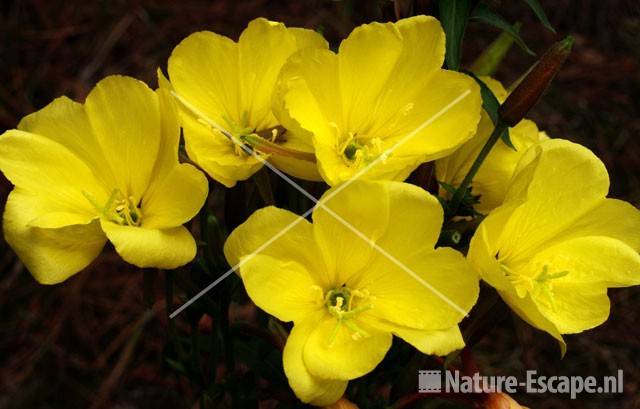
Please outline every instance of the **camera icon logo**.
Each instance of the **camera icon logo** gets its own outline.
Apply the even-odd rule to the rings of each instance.
[[[420,393],[427,393],[442,392],[442,370],[420,370],[419,375],[418,384]]]

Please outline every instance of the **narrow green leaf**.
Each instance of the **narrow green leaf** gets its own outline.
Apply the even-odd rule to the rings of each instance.
[[[491,90],[486,84],[473,73],[464,71],[465,73],[473,78],[477,82],[480,87],[482,100],[482,105],[494,124],[497,125],[499,117],[498,111],[500,107],[500,103]],[[516,149],[510,138],[509,128],[506,128],[504,132],[500,136],[503,142],[509,147],[514,150]]]
[[[445,182],[439,181],[438,180],[438,184],[446,191],[452,194],[455,193],[456,189],[456,187],[452,185]]]
[[[516,147],[513,144],[510,138],[510,130],[511,129],[507,128],[500,137],[503,142],[504,143],[510,148],[515,151],[517,151]]]
[[[473,78],[479,86],[481,91],[482,103],[483,108],[487,113],[491,119],[494,124],[497,124],[498,118],[498,112],[500,105],[500,103],[489,87],[479,78],[475,74],[471,72],[465,71],[465,73]]]
[[[460,65],[462,42],[468,21],[471,9],[471,0],[438,0],[438,7],[440,20],[446,35],[446,50],[445,61],[448,69],[453,70],[459,70]]]
[[[474,9],[470,19],[493,26],[506,32],[511,35],[518,46],[522,48],[526,52],[532,56],[536,55],[525,43],[513,26],[501,16],[480,2]]]
[[[523,0],[526,2],[536,15],[541,23],[549,30],[554,33],[556,33],[556,31],[551,24],[546,15],[538,0]]]

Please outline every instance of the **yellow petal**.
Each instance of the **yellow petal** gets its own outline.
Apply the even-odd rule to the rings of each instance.
[[[340,45],[338,56],[339,81],[344,111],[344,120],[343,124],[347,131],[363,130],[371,120],[372,109],[377,98],[387,84],[387,80],[394,69],[396,62],[402,51],[402,36],[394,24],[388,23],[384,24],[375,22],[357,27],[350,34]]]
[[[333,150],[334,138],[333,130],[329,124],[341,121],[338,75],[338,57],[329,50],[313,48],[307,48],[293,54],[282,68],[274,93],[273,106],[273,111],[279,122],[287,129],[286,138],[290,142],[292,147],[306,151],[314,151],[314,142],[320,146],[328,145]],[[301,169],[293,169],[297,173],[292,173],[290,169],[293,164],[284,164],[290,168],[283,168],[295,176],[315,181],[316,175],[311,171],[307,172]],[[319,174],[320,170],[316,166],[315,171]],[[276,157],[271,160],[283,160]]]
[[[457,325],[450,328],[442,330],[418,330],[410,328],[400,327],[396,327],[393,331],[394,335],[398,336],[413,346],[421,352],[425,354],[432,355],[444,356],[454,351],[464,348],[465,344],[458,326]]]
[[[224,247],[224,255],[231,266],[237,265],[241,258],[255,252],[281,260],[290,260],[313,270],[313,274],[320,277],[326,270],[322,263],[322,258],[314,241],[312,227],[307,220],[291,212],[273,207],[267,207],[256,211],[242,224],[235,229],[226,240]]]
[[[392,146],[397,143],[404,142],[393,151],[397,156],[410,155],[424,155],[423,161],[433,160],[448,155],[474,135],[480,118],[481,104],[481,99],[478,85],[471,78],[456,72],[444,70],[439,70],[432,77],[421,93],[416,96],[409,104],[405,110],[400,107],[395,121],[389,125],[382,122],[377,122],[377,130],[372,132],[376,134],[390,135],[389,142]],[[413,135],[409,139],[406,135]],[[407,78],[403,81],[411,81]]]
[[[101,146],[106,161],[111,167],[118,182],[118,187],[127,197],[131,195],[138,199],[141,198],[147,188],[152,175],[161,140],[161,125],[159,104],[157,96],[146,84],[133,78],[120,76],[110,76],[100,81],[87,97],[85,107],[95,134]]]
[[[146,193],[149,194],[155,187],[156,182],[163,180],[168,173],[172,172],[178,161],[178,156],[180,137],[180,128],[179,109],[176,99],[171,95],[172,87],[159,68],[157,72],[158,78],[159,88],[155,91],[158,98],[161,115],[161,139],[158,151],[158,155],[153,173],[154,177]]]
[[[282,124],[288,129],[293,130],[294,135],[305,136],[303,129],[307,131],[309,139],[313,133],[322,138],[325,133],[330,132],[329,122],[336,122],[341,121],[341,106],[340,91],[338,81],[338,57],[332,52],[326,49],[308,48],[299,51],[291,56],[282,68],[274,96],[274,112]]]
[[[513,289],[508,291],[501,291],[499,292],[503,300],[508,304],[511,309],[517,313],[519,317],[532,326],[548,333],[559,342],[561,349],[561,355],[564,355],[566,351],[566,344],[558,328],[554,322],[550,320],[541,313],[539,307],[532,299],[530,295],[527,295],[523,298],[519,297]]]
[[[44,136],[62,145],[77,157],[85,162],[99,180],[110,186],[114,185],[115,180],[111,169],[105,163],[100,145],[94,134],[83,105],[63,96],[56,99],[42,109],[23,118],[18,125],[18,129],[27,132]]]
[[[290,385],[298,398],[304,402],[319,406],[330,405],[339,399],[345,392],[348,382],[341,380],[332,380],[319,378],[312,375],[307,368],[303,359],[303,353],[305,345],[309,336],[317,324],[316,319],[310,318],[308,320],[295,324],[287,340],[283,353],[283,362],[284,370]]]
[[[502,206],[491,212],[482,222],[474,234],[471,240],[467,258],[476,271],[482,278],[486,282],[496,289],[505,291],[513,288],[512,284],[507,278],[504,271],[496,258],[500,249],[498,243],[504,226],[508,221],[514,210],[514,206]]]
[[[472,181],[473,194],[480,195],[480,202],[476,209],[480,212],[486,214],[501,204],[504,200],[508,186],[521,156],[527,149],[541,141],[537,126],[531,121],[525,119],[509,130],[511,140],[516,150],[509,147],[501,140],[496,144]]]
[[[119,255],[127,262],[141,268],[151,267],[165,269],[174,269],[190,262],[196,256],[196,243],[190,232],[183,226],[165,229],[150,229],[139,227],[119,225],[105,220],[101,220],[101,227],[114,246]]]
[[[619,287],[636,285],[640,284],[640,254],[623,242],[612,238],[601,236],[586,236],[565,241],[547,248],[537,253],[535,257],[531,260],[531,264],[539,266],[549,266],[552,272],[567,272],[567,275],[553,280],[554,285],[556,283],[569,286],[573,283],[587,284],[591,283],[604,285],[608,287]]]
[[[260,254],[250,254],[241,258],[240,273],[248,294],[255,304],[268,313],[285,322],[293,321],[298,322],[303,320],[311,314],[324,309],[324,302],[322,290],[313,274],[303,265],[291,260],[283,260]]]
[[[187,115],[181,115],[184,133],[185,145],[188,156],[214,179],[227,187],[233,187],[238,181],[247,179],[264,165],[252,156],[237,153],[237,146],[218,130],[206,126]]]
[[[609,315],[610,305],[606,287],[602,285],[572,283],[568,285],[558,283],[553,286],[554,300],[553,304],[549,302],[548,297],[542,294],[534,298],[537,305],[543,315],[556,326],[561,334],[567,334],[578,333],[595,327],[605,322]]]
[[[278,155],[274,154],[269,157],[269,162],[279,169],[290,175],[300,179],[311,181],[323,181],[320,174],[315,161],[309,161],[286,156]],[[285,148],[313,154],[314,149],[309,135],[305,133],[296,135],[293,130],[287,129],[283,139],[277,143]]]
[[[388,79],[388,87],[384,87],[380,96],[383,104],[390,103],[391,107],[384,105],[378,113],[385,115],[386,108],[391,108],[400,104],[411,102],[430,82],[430,77],[442,67],[445,53],[445,35],[438,20],[431,16],[421,15],[400,20],[395,25],[402,38],[402,49],[395,64],[394,69]],[[413,81],[408,80],[412,77]]]
[[[379,253],[375,252],[369,264],[347,282],[347,287],[367,290],[373,298],[373,307],[368,313],[379,319],[402,326],[426,330],[440,330],[449,328],[459,323],[475,303],[479,290],[478,279],[460,252],[447,248],[440,248],[436,250],[418,252],[396,260],[404,265],[406,270]]]
[[[141,209],[143,213],[142,222],[142,227],[156,229],[175,227],[183,224],[192,219],[198,212],[205,202],[208,191],[208,183],[205,176],[193,166],[186,164],[179,164],[175,163],[173,170],[164,179],[159,181],[157,187],[143,198]]]
[[[58,211],[47,211],[52,207],[45,199],[41,199],[38,207],[38,211],[43,212],[27,223],[31,227],[38,227],[42,228],[55,229],[67,226],[76,225],[87,224],[98,218],[98,216],[92,215],[89,216],[77,213]]]
[[[284,24],[267,20],[263,18],[259,18],[250,22],[241,35],[238,43],[239,51],[240,100],[242,108],[248,117],[248,123],[254,128],[259,130],[275,126],[277,122],[271,111],[272,97],[278,75],[287,58],[301,47],[316,46],[322,46],[326,48],[326,44],[320,35],[309,30],[297,29],[291,32]]]
[[[304,28],[295,27],[291,27],[287,29],[291,35],[293,35],[296,41],[296,45],[298,50],[306,48],[319,48],[328,49],[329,45],[328,43],[321,34],[313,30]]]
[[[40,200],[16,187],[10,194],[6,203],[3,220],[3,227],[5,239],[37,281],[43,284],[55,284],[63,281],[82,270],[94,260],[101,251],[106,241],[97,221],[84,225],[69,226],[58,229],[46,229],[29,226],[29,222],[40,213]]]
[[[388,223],[384,234],[376,244],[397,258],[402,259],[420,251],[433,249],[439,237],[443,221],[443,211],[442,207],[436,198],[423,189],[411,184],[395,182],[378,182],[369,186],[370,197],[386,194],[389,196],[388,206]]]
[[[589,236],[606,236],[620,241],[628,245],[637,252],[640,252],[640,211],[629,203],[615,199],[606,199],[594,208],[577,220],[571,226],[556,237],[553,241],[547,242],[547,245],[569,239],[578,237]]]
[[[304,160],[278,155],[272,155],[269,160],[275,167],[290,175],[303,180],[319,182],[323,180],[318,170],[316,162],[312,162]],[[281,143],[282,147],[295,149],[313,153],[313,148],[302,149],[296,148],[292,141]]]
[[[208,31],[195,32],[183,40],[173,51],[168,61],[168,71],[170,80],[177,93],[209,118],[220,124],[226,124],[226,118],[232,121],[239,122],[241,118],[239,95],[239,84],[238,69],[239,65],[238,48],[234,42],[228,38]]]
[[[443,217],[442,208],[436,199],[421,188],[409,184],[394,182],[371,182],[359,180],[344,186],[340,185],[327,191],[319,201],[324,205],[316,207],[313,214],[315,238],[323,253],[330,274],[334,273],[332,286],[339,286],[364,267],[373,253],[379,253],[374,244],[392,257],[401,260],[423,250],[433,250],[439,235]],[[411,230],[405,227],[412,226]]]
[[[64,146],[46,137],[17,130],[9,130],[0,137],[0,169],[12,183],[40,199],[41,213],[33,216],[40,216],[45,213],[60,212],[77,215],[72,223],[87,223],[98,215],[98,211],[85,196],[83,192],[91,194],[98,203],[104,203],[108,196],[85,162],[72,153]]]
[[[590,151],[586,148],[568,141],[557,139],[550,139],[533,147],[523,155],[504,203],[527,201],[516,209],[503,230],[504,243],[499,244],[501,258],[515,262],[535,253],[536,248],[568,228],[587,213],[601,204],[608,192],[609,180],[607,172],[601,161]]]
[[[322,378],[348,380],[362,376],[371,371],[381,362],[391,345],[392,337],[391,333],[370,328],[359,322],[358,323],[362,330],[367,331],[368,335],[354,339],[352,331],[342,324],[336,329],[337,322],[336,318],[327,315],[312,331],[305,344],[303,354],[304,362],[309,371],[313,376]]]
[[[368,262],[372,254],[377,251],[371,245],[379,240],[387,229],[389,213],[389,195],[386,190],[387,185],[370,182],[357,181],[342,188],[338,186],[327,191],[319,200],[324,206],[316,206],[313,212],[313,233],[324,259],[329,277],[329,286],[333,288],[339,287],[351,276],[362,269]]]

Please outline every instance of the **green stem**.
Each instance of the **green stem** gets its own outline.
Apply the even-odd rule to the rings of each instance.
[[[470,185],[477,172],[495,144],[500,138],[503,132],[508,128],[507,125],[500,120],[499,119],[494,130],[473,163],[462,182],[455,192],[449,203],[448,212],[449,217],[455,216]]]

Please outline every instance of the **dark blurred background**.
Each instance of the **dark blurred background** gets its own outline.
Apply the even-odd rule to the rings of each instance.
[[[189,385],[165,367],[162,356],[167,324],[161,301],[148,312],[143,299],[143,276],[137,269],[124,265],[110,249],[82,273],[57,286],[38,286],[4,243],[0,242],[0,408],[74,408],[78,407],[169,408],[195,407],[198,395]],[[324,0],[294,1],[258,0],[174,1],[3,0],[0,6],[0,132],[15,127],[20,118],[63,94],[82,101],[95,82],[109,74],[133,75],[154,86],[157,66],[164,67],[172,48],[191,32],[207,29],[236,38],[250,20],[261,15],[290,25],[319,29],[335,45],[357,24],[382,18],[374,1]],[[549,0],[541,2],[559,36],[570,34],[576,39],[574,52],[548,93],[530,115],[549,135],[573,140],[591,148],[605,163],[611,175],[611,195],[640,205],[640,3],[636,0]],[[535,368],[545,375],[610,375],[620,368],[625,370],[625,394],[602,396],[583,396],[573,402],[558,396],[517,396],[532,408],[640,408],[640,333],[639,326],[640,288],[611,290],[612,314],[605,326],[568,338],[569,351],[562,361],[551,338],[515,320],[508,320],[479,344],[479,365],[489,373],[523,376],[525,368]],[[541,52],[557,38],[542,27],[524,1],[493,1],[493,6],[511,21],[522,21],[522,37],[535,52]],[[466,33],[463,63],[469,64],[494,37],[498,31],[472,23]],[[496,76],[507,85],[520,76],[535,60],[514,46]],[[12,187],[4,178],[0,182],[0,207]],[[161,300],[163,283],[159,277],[154,286]],[[420,0],[418,8],[428,10],[432,2]]]

